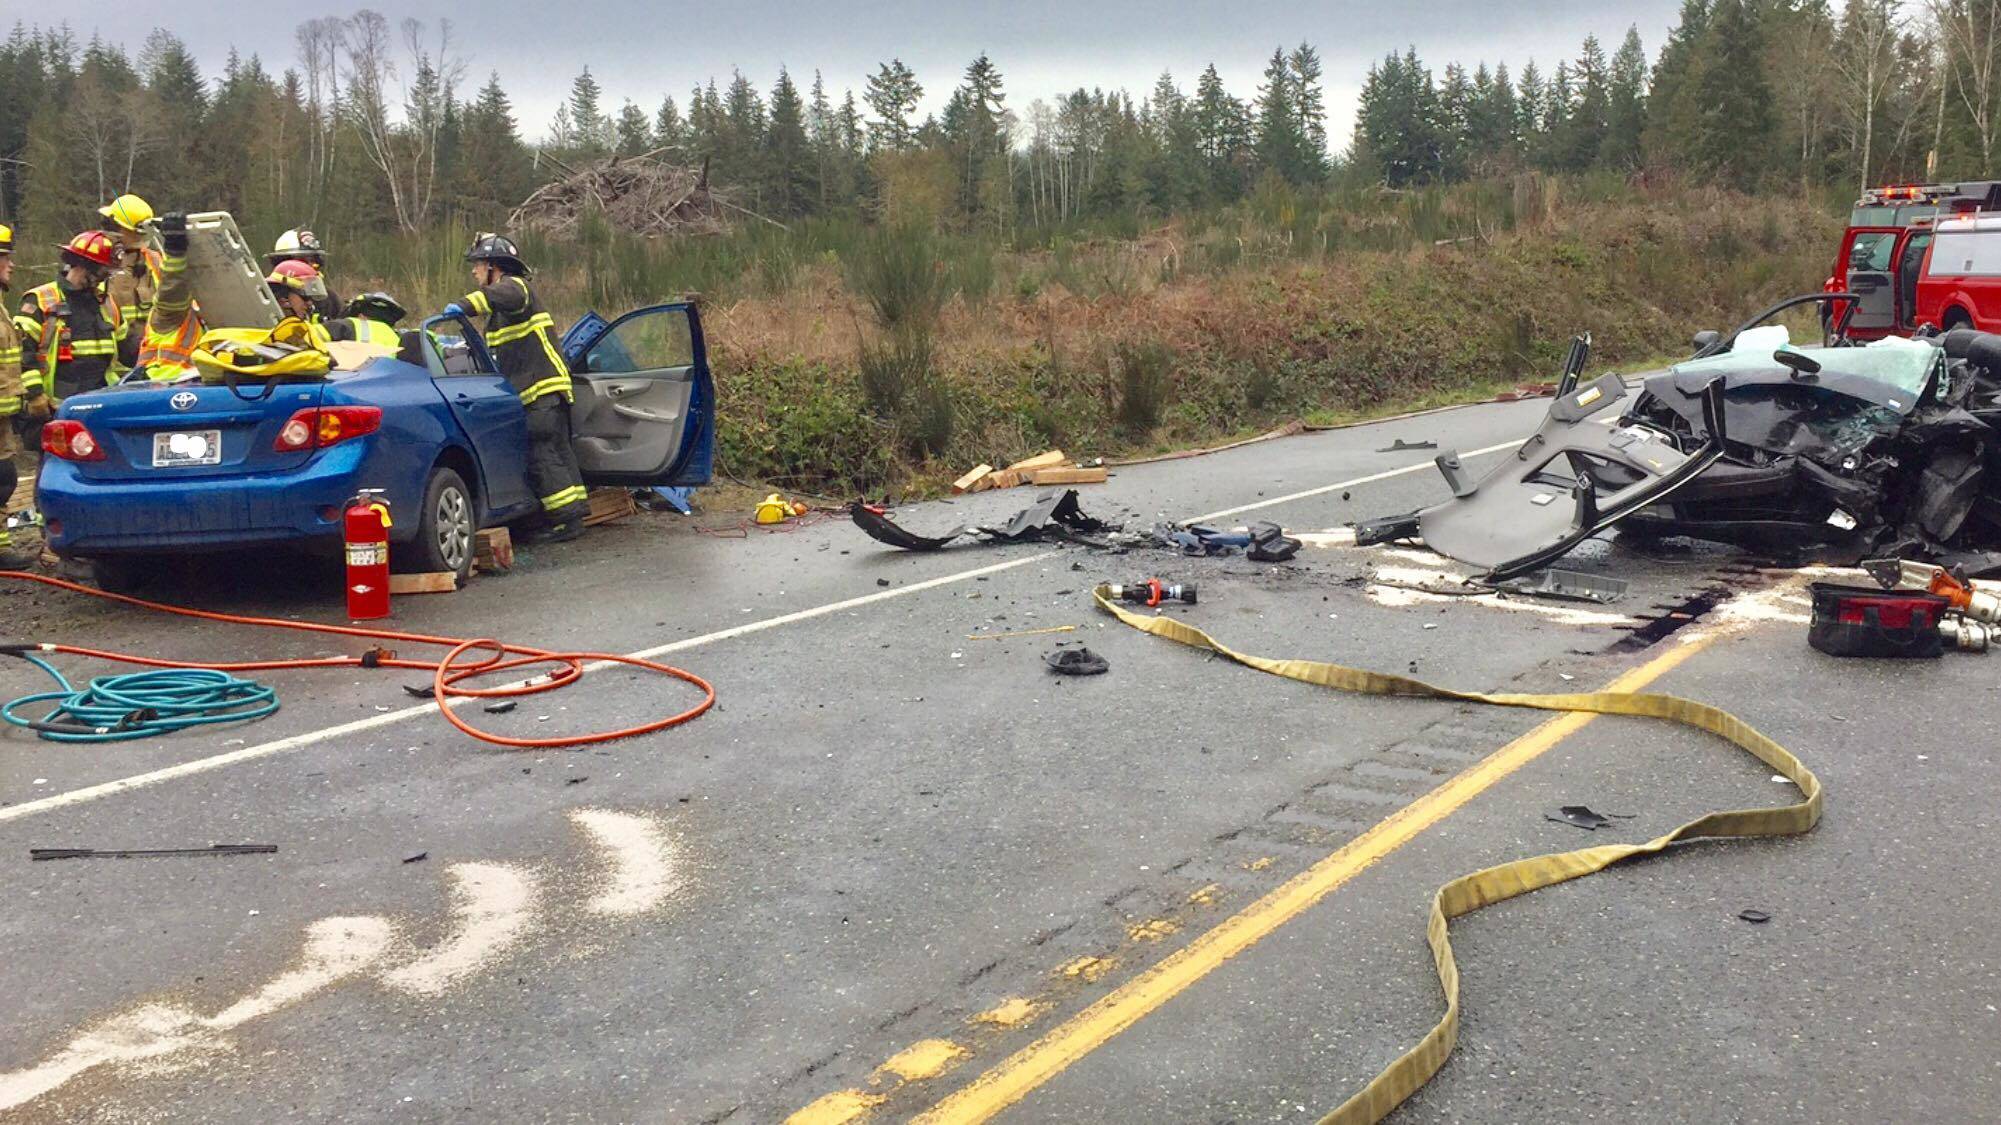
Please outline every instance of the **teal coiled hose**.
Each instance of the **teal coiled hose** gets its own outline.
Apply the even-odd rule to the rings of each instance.
[[[155,737],[203,725],[258,719],[276,712],[280,706],[275,690],[254,680],[243,679],[218,670],[199,668],[158,669],[93,678],[85,688],[77,689],[59,670],[31,653],[16,653],[54,678],[59,689],[17,697],[0,706],[0,719],[36,731],[44,739],[62,742],[97,743]],[[33,719],[17,712],[44,704],[52,706],[40,719]]]

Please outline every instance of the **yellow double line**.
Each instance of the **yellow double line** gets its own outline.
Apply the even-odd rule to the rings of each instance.
[[[1329,1119],[1374,1121],[1412,1092],[1442,1064],[1457,1036],[1457,976],[1445,935],[1446,920],[1478,906],[1582,874],[1696,834],[1742,835],[1806,830],[1819,818],[1820,784],[1790,754],[1727,713],[1682,699],[1634,694],[1707,648],[1719,633],[1692,635],[1594,693],[1565,697],[1459,695],[1411,681],[1316,662],[1269,660],[1236,654],[1178,620],[1133,615],[1100,598],[1101,606],[1135,627],[1215,652],[1264,671],[1329,686],[1381,694],[1434,695],[1519,706],[1560,707],[1562,700],[1592,704],[1546,722],[1423,796],[998,1064],[914,1119],[929,1124],[984,1122],[1080,1060],[1482,793],[1591,723],[1600,712],[1639,714],[1679,721],[1723,736],[1779,769],[1801,786],[1803,802],[1786,808],[1713,814],[1644,845],[1623,845],[1516,862],[1449,883],[1434,903],[1429,933],[1448,1001],[1447,1014],[1423,1041]]]

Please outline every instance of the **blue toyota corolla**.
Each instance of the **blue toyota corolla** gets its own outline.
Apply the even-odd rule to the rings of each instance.
[[[130,587],[159,556],[284,543],[337,542],[344,503],[363,489],[381,489],[392,508],[392,557],[399,569],[466,572],[472,563],[475,533],[539,511],[526,479],[526,413],[468,321],[435,318],[420,329],[403,331],[398,354],[358,357],[322,378],[298,382],[240,380],[236,385],[126,384],[66,399],[45,429],[37,495],[51,549],[66,559],[87,560],[105,588]],[[601,485],[695,485],[710,480],[715,436],[714,393],[698,312],[689,304],[643,308],[611,321],[590,313],[567,332],[562,346],[574,376],[573,443],[587,483]]]

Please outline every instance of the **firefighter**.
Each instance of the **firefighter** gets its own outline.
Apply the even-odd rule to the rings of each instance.
[[[10,498],[19,479],[14,456],[23,449],[14,425],[23,412],[25,389],[22,376],[22,337],[12,321],[0,309],[0,486]],[[3,520],[11,504],[0,500],[0,567],[11,569],[26,567],[39,557],[39,549],[16,547]],[[10,288],[13,269],[13,233],[10,227],[0,224],[0,302]]]
[[[197,373],[192,357],[205,327],[193,305],[192,283],[186,272],[189,241],[186,215],[175,212],[160,217],[158,224],[163,246],[154,302],[145,322],[134,371],[127,379],[147,378],[156,381],[174,381]]]
[[[344,311],[345,317],[364,318],[394,328],[407,316],[407,310],[385,292],[371,290],[349,301]]]
[[[135,325],[143,324],[151,310],[161,278],[161,255],[148,245],[148,235],[156,217],[152,208],[142,197],[127,193],[98,209],[105,221],[102,228],[117,242],[116,267],[107,281],[108,290],[126,317]]]
[[[60,249],[61,272],[57,280],[34,288],[24,296],[19,322],[26,339],[23,368],[28,395],[46,394],[51,410],[65,398],[115,382],[118,371],[136,364],[138,347],[119,303],[104,290],[103,283],[116,268],[116,244],[102,231],[82,231]]]
[[[311,264],[295,259],[290,259],[276,264],[266,279],[275,299],[286,315],[295,317],[323,330],[329,340],[348,340],[383,345],[392,348],[400,347],[400,339],[393,327],[378,320],[360,316],[343,316],[328,320],[321,319],[319,309],[326,292],[323,278]]]
[[[553,321],[528,286],[529,271],[513,242],[501,235],[486,233],[479,235],[465,256],[477,288],[443,311],[450,316],[486,315],[485,340],[501,373],[508,378],[526,409],[529,435],[528,466],[529,482],[542,505],[545,522],[541,537],[554,542],[574,539],[584,532],[583,518],[588,509],[586,491],[571,443],[571,376],[555,342]]]
[[[295,228],[280,235],[275,242],[273,252],[266,255],[267,267],[273,270],[286,261],[302,262],[313,267],[322,277],[322,296],[315,300],[316,311],[323,318],[329,320],[343,316],[343,305],[338,296],[324,282],[326,263],[323,245],[312,231],[302,228]]]

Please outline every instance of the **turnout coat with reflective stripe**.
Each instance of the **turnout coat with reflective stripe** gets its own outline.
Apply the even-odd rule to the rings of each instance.
[[[501,373],[507,377],[525,405],[548,394],[560,394],[565,401],[573,401],[570,373],[555,343],[553,320],[535,297],[524,278],[507,275],[495,283],[466,295],[459,303],[471,312],[489,317],[484,338]]]
[[[29,291],[24,298],[18,323],[26,339],[23,368],[27,388],[44,390],[54,401],[113,383],[118,368],[132,366],[137,360],[137,342],[117,302],[93,289],[72,293],[52,281]]]

